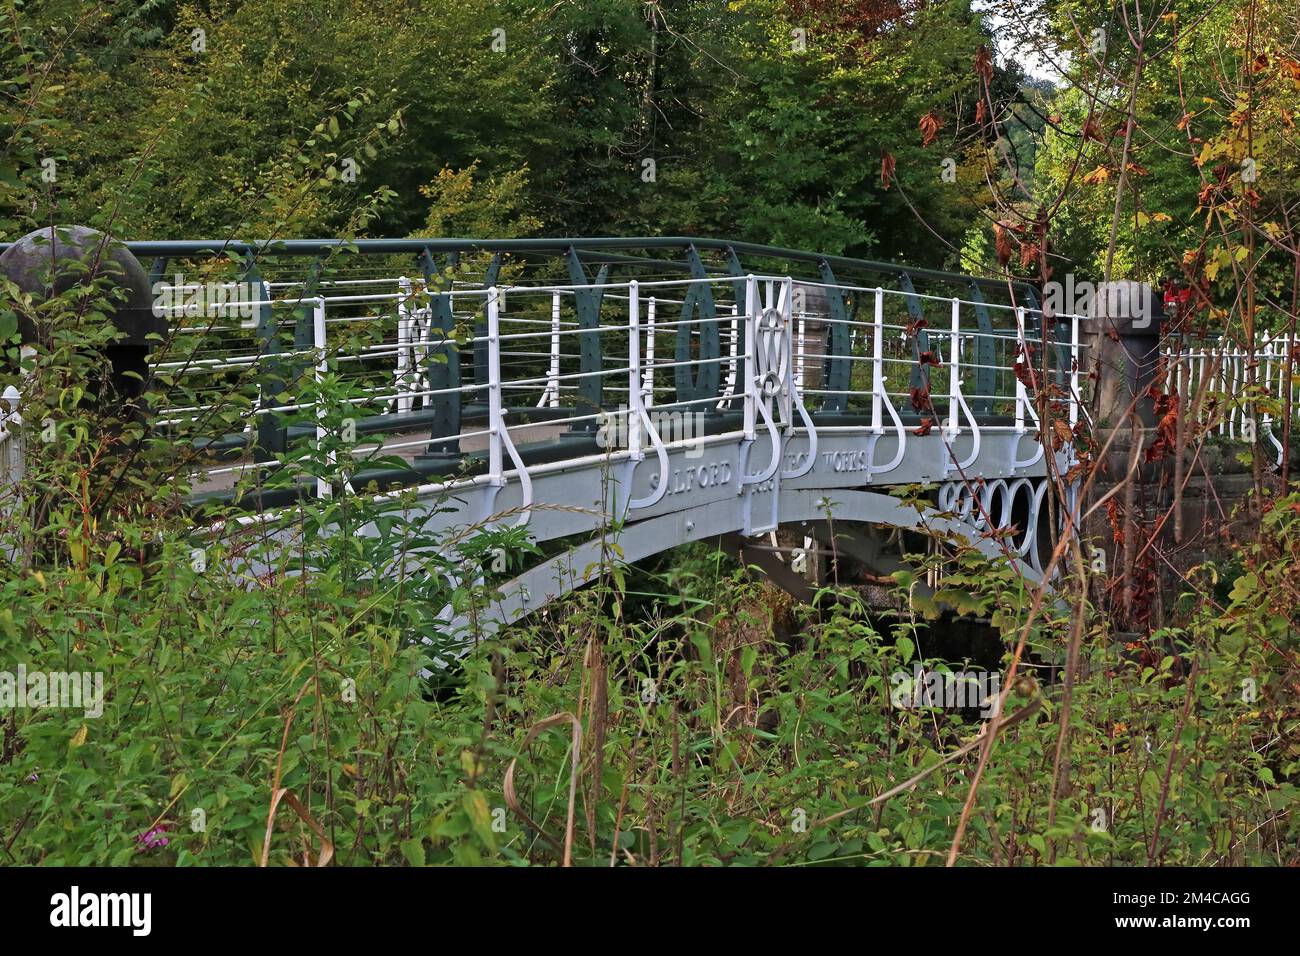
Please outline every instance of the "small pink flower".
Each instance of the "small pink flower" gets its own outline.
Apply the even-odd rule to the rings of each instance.
[[[143,845],[142,848],[147,850],[161,848],[168,846],[169,841],[166,835],[166,824],[162,824],[139,835],[137,839]]]

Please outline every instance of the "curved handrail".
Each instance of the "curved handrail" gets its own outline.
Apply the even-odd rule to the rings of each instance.
[[[781,475],[782,479],[794,479],[802,477],[810,472],[815,462],[818,445],[818,438],[815,426],[805,407],[801,397],[796,390],[792,397],[795,408],[803,422],[808,435],[809,445],[806,462],[798,469],[790,471],[782,471]],[[787,443],[790,435],[786,439]]]
[[[965,460],[958,462],[949,445],[948,451],[950,459],[958,471],[964,472],[968,468],[978,459],[981,445],[981,435],[980,428],[964,396],[960,376],[960,300],[956,297],[952,301],[951,328],[951,344],[949,368],[950,384],[949,403],[954,403],[965,415],[972,434],[972,448],[970,454]],[[956,416],[950,408],[950,420],[955,425]]]
[[[513,463],[521,485],[521,512],[513,527],[522,527],[531,519],[532,483],[527,468],[515,446],[502,412],[500,358],[500,319],[499,315],[500,291],[494,284],[487,291],[488,356],[489,368],[489,419],[492,444],[490,451],[490,472],[492,483],[499,487],[505,484],[505,473],[501,467],[501,451],[505,452]]]
[[[1012,467],[1017,469],[1031,467],[1037,464],[1044,457],[1045,446],[1041,438],[1036,443],[1036,453],[1031,457],[1023,460],[1016,457],[1019,452],[1018,444],[1013,450],[1013,456]],[[1026,407],[1033,420],[1034,425],[1041,431],[1041,420],[1031,403],[1026,403]]]
[[[502,427],[501,432],[502,445],[513,462],[520,481],[522,500],[520,505],[521,513],[513,525],[517,528],[526,525],[531,517],[531,509],[533,500],[532,489],[532,482],[526,466],[516,448],[507,428]]]
[[[1016,380],[1018,423],[1018,433],[1023,435],[1023,415],[1020,410],[1026,410],[1041,434],[1041,420],[1029,397],[1025,385],[1017,375]],[[1030,361],[1024,326],[1025,312],[1024,308],[1016,308],[1015,313],[1017,329],[1018,357],[1013,363],[1013,368],[1022,362],[1032,368]],[[1032,467],[1044,457],[1046,444],[1039,435],[1034,456],[1025,460],[1018,459],[1019,442],[1012,448],[1012,469]]]
[[[969,455],[965,460],[956,463],[956,467],[962,471],[972,466],[979,456],[981,448],[981,432],[980,427],[963,395],[959,389],[955,399],[966,417],[972,434],[972,447]]]
[[[638,499],[628,499],[628,509],[639,509],[655,506],[664,496],[668,486],[669,461],[666,448],[645,407],[642,401],[637,410],[657,455],[659,466],[659,481],[649,496]]]
[[[906,431],[886,387],[883,369],[883,288],[879,287],[875,290],[873,345],[874,352],[872,389],[873,407],[873,426],[880,427],[874,405],[879,402],[880,410],[887,413],[893,421],[898,440],[895,456],[887,466],[879,467],[874,464],[875,447],[883,430],[877,433],[877,440],[871,444],[869,454],[871,459],[866,470],[866,476],[869,481],[872,475],[888,473],[898,467],[904,457],[906,445]]]
[[[755,404],[764,421],[769,433],[771,442],[771,460],[765,471],[759,475],[747,475],[741,477],[741,485],[759,484],[769,480],[775,475],[781,463],[781,457],[782,444],[780,434],[772,414],[764,401],[759,401]]]
[[[898,445],[894,458],[885,466],[876,466],[873,461],[868,467],[867,475],[883,474],[895,470],[901,463],[905,454],[906,442],[906,430],[892,401],[887,392],[882,395],[882,405],[893,421],[898,440]],[[874,445],[871,452],[874,459]]]
[[[647,393],[653,402],[653,360],[648,379],[643,379],[641,356],[640,292],[639,283],[634,279],[628,286],[629,330],[629,350],[628,383],[629,398],[640,427],[645,428],[655,449],[659,464],[658,482],[647,497],[637,499],[631,498],[630,490],[635,471],[635,464],[628,476],[629,492],[627,506],[629,510],[653,506],[661,500],[666,492],[668,481],[668,454],[657,429],[646,410]],[[633,449],[635,461],[643,460],[639,437]],[[647,350],[652,350],[654,330],[652,321],[649,331]],[[558,297],[553,303],[553,321],[558,323]],[[653,318],[653,298],[649,315]]]

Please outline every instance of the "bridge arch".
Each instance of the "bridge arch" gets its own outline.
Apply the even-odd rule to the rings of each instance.
[[[806,525],[826,520],[877,525],[935,534],[975,548],[990,558],[1015,554],[1011,563],[1030,584],[1039,584],[1043,576],[1036,563],[979,531],[979,525],[933,507],[918,508],[891,495],[874,491],[852,490],[787,489],[780,492],[779,511],[782,525]],[[606,569],[609,540],[597,538],[569,548],[533,567],[496,588],[500,596],[488,606],[480,609],[477,638],[487,636],[537,611],[594,580]],[[744,519],[738,508],[710,503],[666,514],[626,526],[615,538],[622,563],[641,561],[676,546],[744,532]],[[467,615],[454,618],[448,631],[454,635],[463,633],[471,626]],[[1032,493],[1041,501],[1046,485],[1041,481]],[[1020,539],[1033,544],[1032,527]]]

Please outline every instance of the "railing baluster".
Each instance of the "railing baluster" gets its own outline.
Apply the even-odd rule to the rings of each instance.
[[[1079,372],[1080,340],[1079,317],[1076,313],[1071,318],[1071,338],[1070,353],[1071,357],[1070,382],[1071,399],[1069,405],[1069,423],[1072,429],[1078,424],[1081,398],[1079,388]]]
[[[1297,407],[1295,400],[1293,373],[1294,363],[1292,358],[1295,347],[1295,340],[1293,335],[1289,330],[1285,335],[1283,343],[1284,353],[1281,365],[1283,371],[1284,407],[1289,411],[1288,423],[1292,424],[1296,415]]]
[[[783,326],[782,345],[785,361],[786,377],[778,396],[781,421],[793,426],[794,416],[793,412],[795,392],[802,389],[802,376],[799,370],[797,360],[802,356],[796,354],[796,345],[794,340],[793,279],[787,276],[782,281],[784,306],[782,310],[782,320]],[[802,338],[798,347],[802,351]]]
[[[632,460],[639,461],[644,459],[641,433],[643,400],[641,390],[641,380],[639,284],[635,279],[628,283],[629,323],[629,337],[628,387],[629,403],[627,412],[628,422],[628,436],[630,456]]]
[[[721,411],[727,407],[729,398],[735,395],[738,369],[738,341],[739,303],[733,303],[731,307],[731,316],[729,324],[729,346],[727,370],[721,389],[723,398],[719,400],[716,407]]]
[[[1023,382],[1013,366],[1013,376],[1015,380],[1015,428],[1017,432],[1023,434],[1026,430],[1025,422],[1027,401],[1027,391]],[[1025,335],[1025,307],[1017,307],[1015,312],[1017,335],[1017,355],[1014,361],[1014,365],[1024,364],[1028,367],[1032,368],[1029,358]]]
[[[316,352],[317,361],[315,366],[314,377],[317,388],[316,407],[316,435],[318,451],[328,435],[325,426],[326,407],[321,392],[328,369],[326,353],[326,305],[324,297],[319,297],[314,300],[313,319],[313,346]],[[316,483],[317,497],[328,498],[332,496],[332,486],[331,481],[319,476]],[[336,459],[334,453],[327,453],[326,460],[332,469]]]
[[[560,373],[561,351],[560,319],[561,315],[561,292],[555,291],[552,295],[550,353],[546,388],[536,407],[558,407],[560,396],[559,377]]]
[[[645,394],[645,403],[652,408],[655,402],[654,386],[655,340],[656,306],[656,297],[649,297],[647,304],[647,314],[645,360],[645,367],[643,375],[643,387]]]
[[[806,338],[807,312],[806,307],[800,310],[798,317],[798,334],[796,356],[794,364],[794,383],[801,393],[805,383],[804,374],[804,368],[807,356]]]
[[[954,296],[951,303],[951,324],[949,368],[949,402],[947,431],[949,440],[960,433],[959,409],[960,393],[960,357],[959,353],[960,323],[960,300]]]
[[[1258,367],[1257,379],[1265,394],[1272,393],[1272,380],[1271,361],[1272,343],[1270,338],[1266,332],[1261,345],[1255,352]],[[1261,435],[1268,430],[1271,434],[1272,417],[1265,407],[1261,413],[1260,430]]]
[[[884,433],[883,412],[883,399],[886,387],[884,374],[883,353],[884,344],[883,327],[883,303],[884,293],[883,288],[878,286],[875,291],[873,338],[872,405],[872,431],[878,435]]]
[[[551,391],[550,400],[550,407],[558,407],[560,403],[560,391],[559,376],[561,368],[561,357],[562,339],[560,334],[562,298],[561,293],[555,292],[552,298],[551,333],[551,348],[550,371],[552,381],[548,383],[548,387]]]
[[[414,406],[411,394],[413,386],[408,374],[411,367],[411,338],[410,334],[411,314],[407,297],[411,292],[411,284],[408,277],[402,275],[397,282],[401,296],[398,301],[397,350],[394,381],[395,390],[398,394],[396,400],[397,414],[409,414]],[[418,381],[414,385],[418,389]]]
[[[19,429],[22,423],[21,407],[21,393],[12,385],[8,385],[0,396],[0,400],[8,406],[7,410],[0,405],[0,452],[3,456],[0,460],[0,480],[7,484],[16,484],[23,475],[23,459],[19,436]]]
[[[504,484],[503,469],[503,436],[504,420],[502,412],[502,389],[500,363],[500,342],[498,296],[498,287],[492,284],[487,293],[487,360],[488,387],[489,461],[488,478],[491,485],[500,486]]]
[[[746,314],[745,318],[746,342],[744,388],[743,434],[746,440],[755,440],[756,436],[755,360],[754,351],[757,341],[757,329],[758,294],[756,277],[751,273],[746,279]]]

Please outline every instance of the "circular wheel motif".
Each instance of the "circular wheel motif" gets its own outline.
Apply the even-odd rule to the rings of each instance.
[[[758,387],[764,397],[771,398],[781,390],[786,376],[785,324],[781,311],[775,308],[767,308],[762,311],[756,322],[755,362]]]

